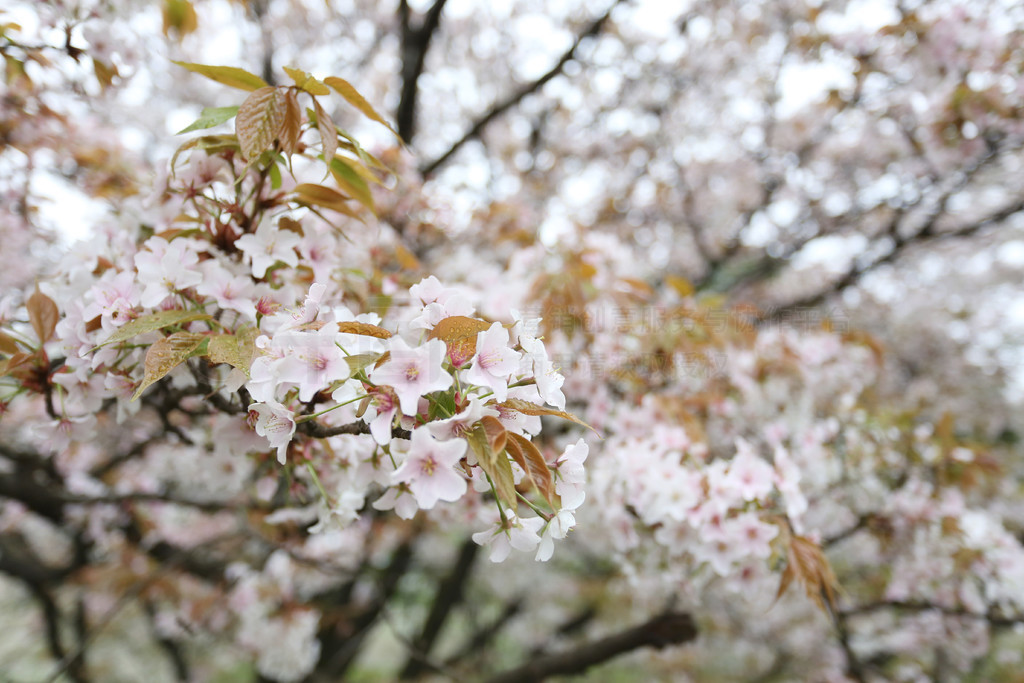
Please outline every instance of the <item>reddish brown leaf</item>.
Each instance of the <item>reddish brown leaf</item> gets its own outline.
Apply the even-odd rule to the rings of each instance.
[[[304,235],[304,231],[301,222],[287,216],[282,216],[278,222],[278,228],[282,230],[287,230],[302,236]]]
[[[6,360],[4,364],[0,368],[0,376],[5,376],[14,372],[19,368],[25,365],[30,361],[35,358],[36,354],[32,353],[18,352]]]
[[[504,427],[497,418],[490,416],[484,416],[480,421],[484,429],[491,448],[494,453],[499,453],[506,448],[507,433]]]
[[[275,139],[279,136],[287,114],[287,88],[267,86],[253,91],[240,106],[235,121],[236,134],[243,154],[246,159],[252,160],[271,147]]]
[[[59,320],[59,311],[54,301],[41,292],[37,287],[35,291],[29,298],[26,304],[31,325],[41,343],[48,341],[51,337]]]
[[[14,339],[0,331],[0,352],[9,355],[13,355],[18,353],[19,349]]]
[[[387,339],[392,336],[391,332],[384,328],[371,324],[352,321],[350,322],[343,322],[338,324],[339,332],[366,336],[370,336],[382,339]]]
[[[478,333],[487,330],[491,324],[478,319],[461,316],[451,316],[438,322],[427,337],[431,339],[440,339],[446,343],[450,360],[457,367],[461,367],[470,361],[475,354],[477,337]]]
[[[526,415],[535,416],[547,415],[560,417],[571,421],[592,430],[596,432],[593,427],[571,414],[564,411],[539,405],[525,400],[513,398],[510,398],[505,401],[497,404],[499,408],[504,408],[513,410]]]
[[[836,594],[839,588],[838,581],[826,557],[818,544],[803,536],[794,536],[790,538],[787,555],[788,559],[787,566],[783,573],[776,599],[782,595],[794,579],[800,582],[809,598],[813,600],[824,612],[834,613],[836,606]]]
[[[338,211],[346,214],[351,212],[347,205],[348,197],[331,188],[321,185],[309,183],[303,183],[295,186],[294,191],[299,202]]]
[[[314,99],[314,108],[317,119],[317,128],[320,135],[324,160],[325,164],[330,164],[336,154],[338,146],[338,137],[337,130],[334,123],[318,101]]]
[[[533,442],[518,434],[508,432],[507,452],[513,459],[526,473],[528,479],[544,497],[552,508],[557,508],[554,477],[548,464],[539,450]]]
[[[293,154],[298,150],[302,119],[301,109],[298,101],[297,92],[293,89],[287,89],[285,97],[285,115],[278,136],[282,151],[289,155]]]

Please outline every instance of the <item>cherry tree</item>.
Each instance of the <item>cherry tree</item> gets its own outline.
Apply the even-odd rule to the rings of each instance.
[[[856,3],[694,3],[657,12],[627,3],[472,8],[439,0],[425,7],[171,0],[159,4],[52,2],[1,20],[8,92],[2,104],[3,294],[0,304],[0,565],[11,637],[0,658],[17,679],[315,680],[404,678],[531,680],[583,672],[673,680],[912,680],[966,677],[1009,680],[1019,668],[1024,601],[1021,494],[1005,315],[978,299],[979,282],[995,301],[1012,301],[1019,269],[1019,200],[1021,13],[1012,6],[945,3],[869,8]],[[61,231],[84,220],[63,211],[57,188],[107,202],[88,222],[88,238],[68,247]],[[242,46],[241,66],[222,66],[205,55],[220,40]],[[175,139],[153,106],[189,116]],[[948,272],[966,253],[982,265]]]

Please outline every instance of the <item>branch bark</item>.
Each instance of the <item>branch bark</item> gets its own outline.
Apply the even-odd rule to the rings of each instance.
[[[397,131],[406,144],[411,144],[416,131],[416,122],[418,91],[418,80],[423,71],[426,56],[433,36],[439,28],[441,16],[446,0],[436,0],[426,14],[421,24],[414,29],[411,24],[411,14],[407,0],[401,0],[399,7],[402,59],[402,84],[400,100],[396,113]]]
[[[423,177],[428,177],[451,158],[464,144],[480,135],[484,128],[497,118],[514,107],[526,97],[537,91],[548,82],[561,73],[567,63],[573,59],[580,45],[585,39],[599,34],[613,11],[623,0],[616,0],[604,14],[592,22],[576,37],[573,43],[554,66],[539,78],[521,87],[507,98],[493,105],[491,109],[475,120],[466,133],[437,158],[421,166],[420,170]]]
[[[581,674],[589,668],[610,660],[622,654],[645,647],[653,647],[659,649],[692,641],[697,637],[698,633],[695,623],[689,614],[668,611],[661,614],[642,624],[590,643],[586,643],[572,650],[537,658],[517,668],[502,673],[490,679],[489,683],[522,683],[542,681],[552,676]]]

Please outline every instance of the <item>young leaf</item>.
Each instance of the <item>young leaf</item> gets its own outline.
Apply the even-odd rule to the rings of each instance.
[[[178,61],[172,61],[177,65],[204,76],[224,85],[248,91],[253,91],[269,86],[262,78],[237,67],[205,65]]]
[[[198,27],[198,19],[197,14],[190,0],[165,0],[163,8],[163,34],[169,37],[172,28],[176,33],[179,39],[184,36],[195,31]]]
[[[278,135],[282,151],[290,155],[298,151],[302,120],[301,109],[299,105],[296,90],[288,89],[285,95],[285,115]]]
[[[477,423],[473,430],[466,434],[466,440],[477,456],[478,463],[491,480],[494,486],[496,495],[500,501],[510,508],[516,508],[516,496],[513,476],[508,457],[502,452],[496,453],[492,448],[486,429],[482,423]]]
[[[293,188],[299,202],[322,207],[345,213],[350,211],[346,203],[348,198],[335,190],[322,185],[307,183],[302,183]]]
[[[170,163],[171,170],[175,168],[176,160],[181,153],[192,149],[201,149],[212,155],[228,149],[238,150],[239,148],[237,136],[233,134],[220,134],[216,135],[208,135],[188,140],[179,147],[172,156]]]
[[[510,398],[505,401],[497,404],[499,408],[511,409],[526,415],[536,416],[547,415],[560,417],[566,419],[589,429],[597,433],[595,429],[583,421],[568,412],[535,404],[526,400]]]
[[[374,201],[368,185],[364,179],[342,158],[336,157],[330,161],[330,167],[333,178],[340,188],[351,196],[372,212],[375,212]]]
[[[292,79],[296,86],[300,89],[312,95],[319,96],[329,95],[330,91],[323,82],[315,78],[307,72],[284,65],[283,69]]]
[[[333,88],[345,99],[367,117],[385,126],[400,140],[402,139],[394,129],[350,83],[341,78],[332,76],[324,79],[325,83]]]
[[[208,320],[212,316],[199,311],[175,310],[168,310],[142,316],[125,324],[99,346],[120,342],[144,333],[161,329],[169,326],[197,320]]]
[[[448,350],[448,355],[454,365],[460,367],[469,361],[476,352],[477,333],[488,330],[490,324],[481,320],[464,316],[451,316],[438,322],[428,336],[429,339],[440,339],[445,342]]]
[[[50,339],[59,320],[59,311],[54,301],[41,292],[37,287],[35,291],[29,298],[27,302],[27,308],[30,322],[40,342],[45,342]]]
[[[491,416],[485,416],[479,421],[483,427],[490,445],[492,452],[499,453],[505,449],[507,438],[507,434],[505,429],[501,422],[496,418]]]
[[[267,86],[252,92],[240,106],[235,122],[236,133],[243,154],[248,161],[254,159],[271,147],[275,139],[281,135],[282,127],[288,114],[288,106],[285,88],[276,88]]]
[[[836,606],[836,594],[839,588],[838,581],[826,557],[818,544],[803,536],[794,536],[790,538],[787,556],[788,562],[781,578],[776,600],[783,594],[794,578],[803,585],[806,593],[824,612],[834,613]]]
[[[554,478],[549,466],[541,453],[533,442],[518,434],[508,432],[507,452],[512,458],[526,473],[527,478],[544,497],[552,508],[557,508]]]
[[[392,336],[391,332],[386,329],[372,324],[352,321],[338,323],[339,332],[344,333],[375,337],[382,339],[387,339]]]
[[[416,271],[422,270],[422,265],[417,257],[408,249],[400,243],[395,243],[395,257],[400,267],[405,270]]]
[[[6,360],[0,367],[0,377],[8,375],[37,357],[37,353],[32,353],[18,352]]]
[[[199,118],[191,124],[177,133],[179,135],[197,130],[207,129],[221,124],[236,116],[239,109],[239,106],[228,106],[226,107],[204,108],[201,113]]]
[[[144,379],[132,397],[133,401],[139,398],[145,389],[165,376],[193,353],[204,342],[208,340],[208,336],[187,332],[179,332],[159,340],[151,346],[147,352],[144,365],[145,371]]]
[[[19,353],[19,349],[14,338],[0,331],[0,352],[8,355],[12,355]]]
[[[349,366],[350,372],[349,378],[355,376],[359,371],[376,362],[380,358],[379,354],[371,353],[365,353],[356,355],[346,356],[344,359]]]
[[[322,107],[318,101],[314,99],[314,104],[317,127],[321,140],[324,162],[330,164],[334,158],[337,151],[338,143],[338,136],[336,127],[327,113]]]
[[[234,334],[222,334],[210,338],[207,354],[212,363],[226,363],[243,371],[248,375],[254,351],[255,329],[247,327],[242,327]]]

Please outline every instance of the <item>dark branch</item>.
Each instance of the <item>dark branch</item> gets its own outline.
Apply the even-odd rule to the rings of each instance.
[[[497,103],[487,112],[475,120],[467,132],[445,152],[435,159],[421,166],[421,174],[426,177],[432,174],[465,144],[478,136],[489,123],[517,105],[526,97],[542,88],[545,84],[561,73],[566,64],[573,59],[579,46],[585,39],[599,34],[615,7],[624,0],[615,0],[611,7],[600,17],[589,24],[575,39],[571,46],[551,69],[539,78],[523,86],[509,97]]]
[[[931,611],[936,611],[948,616],[972,618],[985,621],[995,627],[1013,627],[1024,624],[1024,616],[1007,616],[990,611],[986,613],[973,612],[961,607],[949,607],[922,601],[881,601],[857,606],[841,612],[841,616],[850,617],[873,613],[881,610],[890,609],[914,612]]]
[[[314,421],[301,422],[296,427],[297,431],[315,438],[325,438],[340,435],[357,435],[370,434],[369,424],[361,420],[360,421],[344,425],[334,426],[326,426]],[[392,438],[411,439],[411,431],[398,427],[392,427]]]
[[[396,114],[397,131],[406,144],[411,143],[416,131],[416,113],[418,93],[418,80],[423,71],[426,55],[429,49],[430,43],[440,24],[440,19],[446,0],[436,0],[426,14],[420,26],[413,29],[410,19],[410,10],[406,0],[401,0],[399,10],[402,50],[402,86],[400,99]]]
[[[893,248],[886,254],[872,261],[855,265],[827,288],[821,291],[774,308],[770,312],[774,318],[796,309],[814,307],[823,303],[830,297],[859,282],[864,275],[884,265],[895,261],[911,247],[948,239],[969,237],[988,228],[995,226],[1013,215],[1024,212],[1024,198],[1013,203],[976,222],[950,230],[939,232],[929,229],[894,242]]]
[[[575,649],[534,659],[520,667],[503,673],[490,679],[490,683],[537,682],[552,676],[581,674],[591,667],[608,661],[622,654],[645,647],[663,648],[669,646],[678,645],[694,640],[698,633],[695,623],[689,613],[665,612],[642,624],[593,642],[583,644]]]
[[[453,608],[461,602],[466,584],[480,546],[468,538],[461,547],[457,558],[448,575],[439,583],[437,592],[429,614],[420,633],[412,643],[412,651],[400,675],[400,679],[411,679],[421,674],[426,667],[425,663],[442,628]]]

